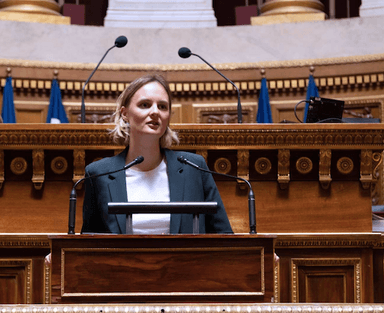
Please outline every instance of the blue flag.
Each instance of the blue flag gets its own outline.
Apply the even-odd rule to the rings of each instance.
[[[50,101],[47,118],[46,123],[52,123],[56,124],[61,123],[67,123],[69,122],[67,117],[66,114],[63,104],[62,105],[61,92],[58,83],[56,79],[53,79],[52,84],[50,99]]]
[[[319,93],[316,85],[315,82],[313,75],[310,75],[307,89],[306,99],[307,101],[311,98],[309,97],[319,97]],[[306,103],[305,107],[303,123],[304,122],[305,124],[307,117],[309,103]]]
[[[12,77],[7,77],[5,86],[3,92],[2,116],[3,122],[4,123],[16,123],[15,111],[13,93],[12,81]]]
[[[270,105],[269,100],[269,96],[266,78],[262,78],[261,84],[261,88],[259,98],[258,105],[257,118],[257,122],[260,123],[273,123],[272,118]]]

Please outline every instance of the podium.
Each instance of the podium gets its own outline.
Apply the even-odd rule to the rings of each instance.
[[[272,302],[274,294],[274,236],[260,235],[225,235],[214,234],[210,235],[90,235],[51,235],[52,253],[51,303],[65,304],[74,303],[127,303],[150,302],[166,303],[197,302]]]

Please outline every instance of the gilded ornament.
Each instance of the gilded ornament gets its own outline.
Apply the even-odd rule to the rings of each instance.
[[[264,157],[261,157],[256,160],[254,167],[257,173],[264,175],[268,174],[271,170],[272,166],[271,162],[268,158]]]
[[[306,157],[300,157],[296,162],[296,168],[300,174],[307,174],[311,172],[313,168],[313,163],[310,158]]]
[[[231,168],[231,162],[226,158],[220,158],[216,160],[214,164],[214,170],[219,173],[223,174],[227,174],[230,172]]]
[[[340,173],[346,175],[351,173],[354,167],[353,161],[348,157],[341,157],[337,162],[337,168]]]
[[[55,174],[60,175],[64,173],[65,173],[68,168],[68,164],[67,160],[63,157],[61,156],[57,156],[59,157],[56,157],[52,160],[50,165],[51,167],[51,169]]]
[[[25,173],[27,169],[28,165],[26,160],[22,157],[15,157],[11,162],[11,163],[10,167],[12,172],[17,175],[21,175]]]

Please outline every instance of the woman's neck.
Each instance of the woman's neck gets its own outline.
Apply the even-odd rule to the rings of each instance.
[[[144,156],[144,161],[134,167],[137,169],[143,171],[147,171],[155,169],[161,162],[163,158],[162,152],[161,151],[159,142],[157,141],[149,143],[144,140],[138,141],[140,142],[134,141],[130,142],[129,148],[126,159],[126,164],[132,161],[139,156]]]

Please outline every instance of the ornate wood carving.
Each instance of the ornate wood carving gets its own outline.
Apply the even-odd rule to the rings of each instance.
[[[348,313],[357,311],[361,313],[381,312],[383,309],[383,304],[363,304],[359,303],[337,304],[325,304],[297,303],[293,304],[281,303],[268,304],[242,303],[237,304],[219,303],[210,304],[208,303],[196,303],[184,304],[166,303],[162,304],[150,303],[145,303],[141,304],[92,304],[42,305],[38,306],[18,305],[2,305],[2,313],[22,313],[34,311],[39,312],[54,312],[58,313],[73,312],[83,313],[101,311],[105,312],[126,313],[143,313],[154,312],[169,313],[188,312],[192,313],[207,312],[227,312],[250,313],[258,312],[259,313],[282,312],[298,313],[307,312],[313,312],[324,313],[329,312]]]
[[[325,149],[321,149],[319,155],[319,180],[321,185],[323,189],[328,189],[332,180],[331,175],[331,150]]]
[[[299,302],[299,290],[304,288],[300,288],[299,284],[298,269],[303,266],[308,267],[321,266],[326,267],[339,266],[346,266],[350,265],[354,266],[354,284],[353,288],[355,292],[355,296],[354,303],[361,303],[361,259],[357,258],[296,258],[292,258],[291,261],[292,288],[292,302],[295,303]],[[347,285],[345,281],[345,288],[352,287]],[[343,302],[351,302],[346,300]]]
[[[23,303],[30,304],[32,297],[32,290],[31,292],[32,284],[32,259],[14,259],[10,258],[8,259],[0,259],[0,278],[7,279],[7,277],[11,279],[10,284],[14,285],[15,290],[20,290],[16,294],[17,299],[12,299],[19,303]],[[12,271],[13,267],[16,270]]]
[[[238,150],[237,155],[237,176],[247,180],[249,180],[249,150]],[[238,181],[240,188],[244,189],[248,188],[245,182],[240,180],[238,180]]]
[[[368,190],[371,186],[371,185],[373,178],[373,170],[372,163],[373,161],[372,156],[373,158],[372,150],[363,150],[361,151],[360,160],[360,180],[363,188]]]
[[[34,187],[36,190],[40,190],[42,188],[44,181],[45,177],[44,164],[44,150],[40,149],[38,149],[32,151],[33,169],[33,173],[32,180]]]
[[[4,150],[0,150],[0,191],[2,188],[3,184],[5,180],[4,171]]]
[[[278,151],[278,177],[277,179],[281,189],[285,189],[289,187],[288,186],[290,179],[290,151],[286,149],[281,149],[279,150]]]
[[[74,163],[73,180],[72,178],[73,183],[75,183],[80,179],[84,177],[85,173],[85,151],[82,149],[75,149],[73,152],[74,159]],[[80,183],[77,188],[80,189],[82,184]]]

